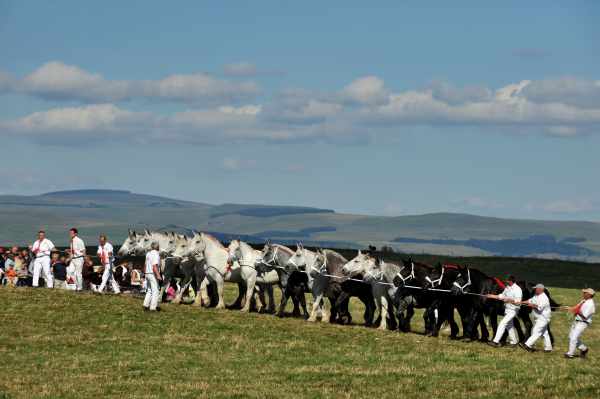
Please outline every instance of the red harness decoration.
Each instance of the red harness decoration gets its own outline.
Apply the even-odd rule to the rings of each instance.
[[[495,282],[500,286],[500,288],[504,290],[506,286],[499,278],[495,277],[494,278]]]
[[[451,269],[458,270],[459,268],[459,266],[458,265],[450,264],[444,264],[443,267],[447,269]]]

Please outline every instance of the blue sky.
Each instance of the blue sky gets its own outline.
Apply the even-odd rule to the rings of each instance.
[[[232,202],[311,205],[346,212],[391,215],[449,211],[508,217],[591,220],[600,221],[600,75],[599,3],[595,2],[503,2],[501,7],[483,7],[481,2],[378,2],[376,7],[363,2],[203,2],[41,2],[0,0],[0,135],[5,146],[0,167],[1,193],[33,194],[51,190],[97,187],[126,189],[212,203]]]

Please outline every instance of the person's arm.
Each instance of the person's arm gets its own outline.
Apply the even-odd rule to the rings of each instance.
[[[153,272],[157,280],[161,280],[160,272],[159,269],[158,264],[153,264]]]

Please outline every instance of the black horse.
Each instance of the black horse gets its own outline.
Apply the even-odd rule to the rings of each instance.
[[[493,278],[478,270],[473,268],[459,266],[456,270],[455,278],[450,289],[456,300],[455,305],[459,311],[463,326],[463,337],[467,340],[480,340],[484,342],[488,341],[490,336],[485,321],[485,316],[489,317],[490,322],[494,335],[497,329],[497,316],[503,312],[503,306],[502,302],[485,298],[489,294],[498,294],[502,292],[503,288],[497,279]],[[481,336],[478,332],[478,326],[481,331]]]
[[[364,325],[368,327],[379,324],[378,322],[374,323],[374,317],[376,306],[372,293],[372,289],[370,284],[353,280],[362,280],[362,275],[358,275],[352,280],[348,280],[341,282],[341,287],[342,291],[335,302],[335,307],[339,310],[340,316],[337,321],[340,324],[352,324],[352,317],[349,311],[349,301],[351,297],[358,297],[363,302],[365,309],[363,316],[364,318]],[[392,325],[396,324],[393,321]]]
[[[414,313],[414,308],[422,308],[426,309],[430,307],[436,297],[427,290],[428,283],[427,278],[433,268],[425,263],[416,262],[409,258],[408,260],[402,259],[403,265],[400,271],[393,280],[394,284],[397,288],[394,298],[396,308],[399,327],[399,331],[408,332],[412,329],[410,324]],[[435,323],[430,314],[426,310],[423,314],[425,329],[425,334],[430,335],[433,330]]]

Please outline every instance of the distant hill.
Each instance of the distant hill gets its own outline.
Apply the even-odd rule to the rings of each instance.
[[[454,213],[439,213],[393,217],[355,215],[337,213],[333,210],[298,206],[231,204],[214,205],[159,196],[140,194],[122,190],[101,190],[92,189],[54,192],[32,196],[0,195],[0,245],[15,243],[24,244],[30,242],[39,228],[47,230],[50,237],[59,245],[68,243],[67,228],[77,226],[85,240],[93,244],[98,234],[105,233],[117,244],[124,239],[128,228],[173,230],[185,233],[193,229],[212,232],[220,238],[241,237],[249,241],[261,242],[268,238],[287,243],[301,241],[323,246],[356,248],[387,245],[397,251],[462,256],[523,256],[591,261],[600,261],[600,223],[573,221],[553,221],[506,219]]]

